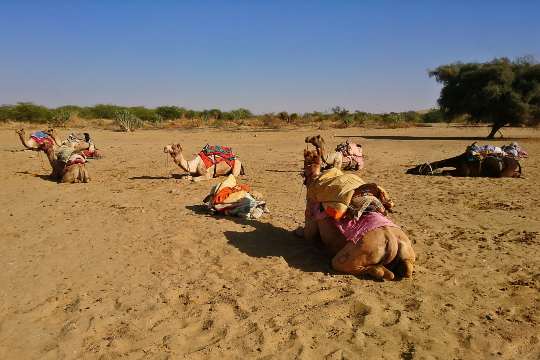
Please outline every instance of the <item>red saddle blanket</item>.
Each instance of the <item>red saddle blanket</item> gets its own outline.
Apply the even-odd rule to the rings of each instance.
[[[219,145],[211,146],[208,144],[203,147],[203,148],[199,154],[205,165],[207,169],[212,166],[224,161],[232,168],[236,159],[236,155],[232,151],[232,147],[221,146]]]

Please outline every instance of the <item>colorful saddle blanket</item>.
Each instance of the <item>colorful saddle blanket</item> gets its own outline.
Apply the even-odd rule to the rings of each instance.
[[[346,142],[346,143],[339,144],[336,148],[336,152],[341,152],[343,156],[343,162],[342,166],[344,170],[359,170],[363,168],[364,164],[362,145],[358,144]]]
[[[523,149],[522,149],[518,143],[512,142],[511,144],[500,147],[489,144],[485,145],[477,145],[476,142],[467,147],[466,152],[469,156],[470,160],[482,159],[486,157],[509,157],[517,159],[520,159],[528,157],[528,153]]]
[[[50,135],[42,131],[38,131],[31,134],[31,138],[35,140],[39,145],[41,145],[45,143],[49,143],[52,145],[54,142]]]
[[[311,214],[315,220],[321,220],[329,217],[334,225],[347,240],[355,244],[363,238],[370,231],[383,227],[399,227],[385,216],[379,212],[375,211],[364,212],[360,217],[346,217],[339,219],[331,219],[320,205],[320,203],[312,203]]]
[[[66,164],[66,167],[69,166],[76,164],[82,164],[86,163],[86,160],[84,156],[80,154],[72,154],[69,158]]]
[[[203,148],[198,154],[203,161],[207,169],[214,165],[224,161],[232,168],[237,157],[232,151],[231,147],[216,145],[212,146],[208,144],[203,147]]]

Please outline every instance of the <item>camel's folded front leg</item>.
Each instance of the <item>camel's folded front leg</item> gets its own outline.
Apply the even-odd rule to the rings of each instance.
[[[241,173],[242,165],[240,161],[239,160],[235,160],[234,163],[232,170],[232,172],[233,176],[238,177]]]
[[[194,182],[196,182],[204,180],[208,180],[212,178],[212,174],[209,172],[208,172],[204,175],[193,177],[190,179]]]

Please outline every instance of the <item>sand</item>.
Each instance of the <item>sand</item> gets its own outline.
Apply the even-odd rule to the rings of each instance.
[[[0,359],[250,359],[379,359],[539,359],[540,285],[540,131],[528,129],[505,129],[505,136],[518,138],[532,157],[523,162],[525,179],[490,179],[410,176],[403,173],[409,165],[459,154],[472,140],[462,137],[487,135],[487,128],[448,128],[443,126],[434,128],[255,131],[181,130],[140,131],[130,134],[100,130],[90,130],[107,157],[87,164],[93,181],[87,184],[58,184],[47,179],[49,168],[34,152],[24,151],[12,129],[0,129]],[[349,135],[364,146],[367,167],[359,175],[386,188],[397,205],[392,218],[411,236],[418,258],[413,279],[385,283],[334,273],[325,254],[294,237],[290,232],[302,223],[305,193],[298,172],[301,167],[304,136],[321,133],[333,146]],[[201,212],[201,202],[216,179],[195,184],[169,175],[183,173],[162,154],[164,144],[181,141],[187,154],[194,153],[207,142],[232,146],[246,164],[248,175],[241,179],[265,195],[272,213],[259,222],[211,217]]]

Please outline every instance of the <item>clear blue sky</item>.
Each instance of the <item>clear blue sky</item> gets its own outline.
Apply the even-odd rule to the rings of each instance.
[[[168,104],[200,109],[217,107],[226,110],[244,106],[256,112],[329,110],[335,104],[354,110],[381,112],[428,108],[435,105],[440,88],[426,71],[449,61],[485,61],[495,57],[532,55],[540,60],[540,1],[474,1],[404,1],[275,0],[217,1],[174,1],[54,0],[48,1],[0,0],[0,103],[31,101],[50,106],[69,104],[90,105],[100,103],[154,106]]]

